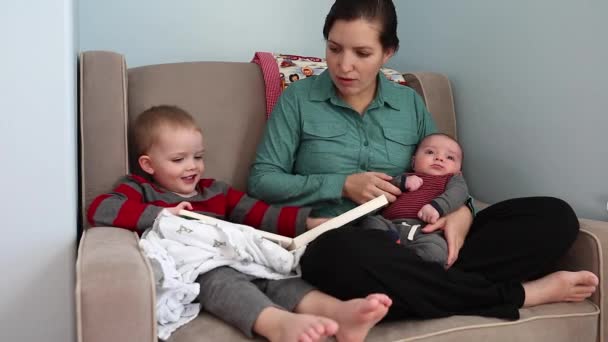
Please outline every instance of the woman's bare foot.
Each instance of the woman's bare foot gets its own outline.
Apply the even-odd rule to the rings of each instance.
[[[524,283],[525,299],[523,307],[528,307],[542,304],[560,302],[579,302],[589,297],[594,293],[599,282],[598,277],[593,273],[586,271],[573,272],[563,271],[558,271],[536,280]]]
[[[296,314],[273,307],[270,307],[263,310],[258,317],[254,325],[254,331],[259,334],[265,337],[272,342],[282,342],[286,341],[301,342],[309,342],[324,341],[327,337],[335,335],[338,330],[338,324],[333,320],[319,316],[304,314]]]
[[[387,313],[389,308],[392,304],[392,300],[387,296],[383,294],[372,294],[363,299],[355,299],[343,302],[339,305],[335,313],[330,316],[336,320],[340,327],[336,335],[336,339],[340,342],[363,342],[371,328],[377,324]]]

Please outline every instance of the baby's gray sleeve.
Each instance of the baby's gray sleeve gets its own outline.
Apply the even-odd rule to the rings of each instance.
[[[439,212],[440,216],[446,215],[454,211],[464,205],[469,197],[469,191],[465,180],[462,175],[453,175],[447,183],[444,193],[432,200],[430,204]]]
[[[405,183],[407,178],[407,174],[405,173],[404,173],[399,176],[391,178],[393,179],[389,182],[399,188],[402,192],[405,192],[406,191],[405,187]]]

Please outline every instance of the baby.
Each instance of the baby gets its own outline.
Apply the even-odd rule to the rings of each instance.
[[[391,231],[397,233],[397,240],[407,248],[412,248],[421,258],[445,265],[448,253],[447,244],[440,232],[424,234],[419,230],[427,223],[434,223],[441,217],[463,206],[469,197],[467,185],[461,173],[461,168],[463,156],[462,149],[456,140],[447,135],[438,133],[426,136],[419,144],[412,159],[412,165],[413,173],[406,173],[392,180],[393,184],[399,187],[402,193],[395,201],[381,213],[384,218],[390,220],[393,224]]]

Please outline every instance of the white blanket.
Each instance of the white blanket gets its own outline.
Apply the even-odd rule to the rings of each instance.
[[[291,252],[268,240],[261,238],[254,228],[221,220],[213,220],[209,223],[181,218],[164,210],[157,218],[152,228],[145,232],[140,241],[140,247],[148,258],[152,267],[155,279],[157,305],[156,306],[158,337],[163,340],[168,339],[171,333],[197,316],[200,310],[199,304],[191,304],[199,292],[199,284],[194,282],[200,274],[221,266],[229,266],[243,273],[266,279],[281,279],[299,276],[298,262],[305,249],[303,248]]]

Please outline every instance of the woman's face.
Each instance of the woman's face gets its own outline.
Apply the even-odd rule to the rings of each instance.
[[[339,94],[344,100],[358,99],[371,100],[375,94],[377,75],[380,68],[393,54],[393,50],[384,50],[380,42],[380,24],[363,19],[351,20],[353,21],[336,20],[329,32],[326,48],[326,56],[329,72]]]

